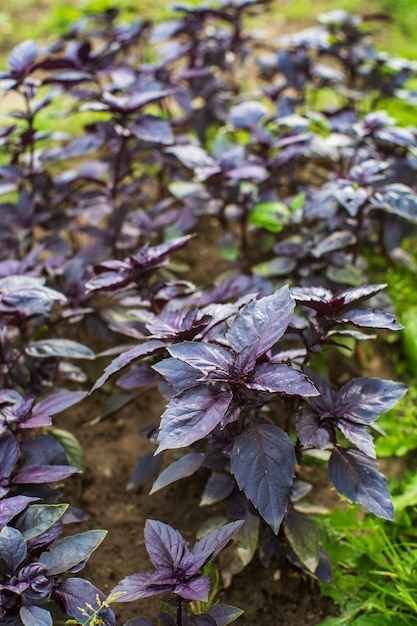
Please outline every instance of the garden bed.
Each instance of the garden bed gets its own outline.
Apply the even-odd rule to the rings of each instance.
[[[89,521],[81,525],[80,531],[96,527],[108,529],[109,533],[103,546],[93,555],[83,574],[106,593],[127,574],[149,569],[149,559],[143,543],[143,528],[146,518],[167,521],[180,530],[191,544],[207,518],[207,510],[198,504],[208,473],[203,473],[198,480],[188,478],[149,497],[149,482],[140,490],[125,492],[138,457],[154,450],[154,446],[135,433],[149,424],[150,417],[159,417],[160,399],[151,391],[134,404],[126,408],[116,417],[112,417],[98,425],[84,428],[89,417],[99,414],[106,397],[94,396],[82,407],[59,420],[59,426],[70,430],[76,434],[85,452],[86,466],[83,476],[73,478],[65,493],[71,503],[82,508],[88,515]],[[292,626],[303,621],[307,626],[319,624],[325,616],[337,614],[337,606],[329,599],[320,595],[318,583],[286,562],[275,562],[265,569],[256,559],[242,573],[235,576],[231,587],[220,591],[216,599],[222,603],[241,607],[246,612],[238,621],[255,626],[276,626],[278,618],[281,626]],[[159,597],[118,606],[116,613],[120,624],[138,615],[153,616],[158,611]],[[322,504],[330,503],[326,476],[321,473]],[[225,515],[222,506],[210,510],[210,515]]]
[[[410,99],[417,68],[413,62],[380,53],[371,46],[361,19],[339,10],[322,16],[318,27],[273,40],[245,28],[246,12],[263,11],[267,2],[244,0],[212,7],[177,8],[176,19],[156,25],[142,20],[122,24],[113,8],[75,23],[66,37],[44,49],[28,39],[10,51],[0,88],[12,95],[10,119],[0,131],[1,256],[0,261],[0,618],[12,626],[53,626],[71,618],[83,626],[152,626],[157,617],[163,626],[224,626],[238,618],[248,624],[349,624],[379,610],[378,602],[348,607],[347,621],[324,590],[344,605],[331,581],[337,542],[344,550],[341,566],[359,574],[362,555],[348,549],[372,515],[393,521],[394,503],[378,459],[379,417],[392,410],[408,389],[386,361],[388,353],[401,354],[394,332],[402,329],[382,281],[373,279],[385,267],[415,268],[412,238],[417,222],[415,128],[401,126],[377,104]],[[386,614],[413,615],[414,604],[407,600],[400,607],[383,604]],[[412,487],[403,499],[402,512],[414,500]]]

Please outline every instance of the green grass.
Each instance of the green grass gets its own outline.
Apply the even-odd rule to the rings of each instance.
[[[322,593],[329,596],[340,606],[341,614],[337,617],[327,617],[319,626],[381,626],[417,624],[417,601],[415,591],[417,587],[417,545],[415,532],[376,518],[366,518],[361,522],[356,506],[347,511],[337,509],[322,520],[321,529],[326,549],[333,563],[337,563],[332,583],[321,583]]]
[[[343,9],[350,12],[364,13],[364,5],[362,0],[342,0],[338,1],[332,0],[300,0],[286,0],[279,3],[274,2],[273,5],[276,5],[276,12],[282,12],[288,20],[296,20],[299,22],[305,22],[309,20],[313,21],[318,14],[338,9]],[[366,7],[366,13],[378,10],[381,3],[379,0],[368,0]]]

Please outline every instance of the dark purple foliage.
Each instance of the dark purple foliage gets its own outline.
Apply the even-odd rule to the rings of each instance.
[[[335,428],[341,431],[346,438],[368,456],[375,458],[375,451],[372,437],[368,429],[381,413],[385,413],[395,405],[407,391],[407,386],[402,383],[372,378],[363,378],[353,379],[346,384],[337,392],[326,379],[316,375],[311,376],[320,392],[320,397],[308,399],[310,406],[303,408],[297,418],[297,430],[302,444],[307,447],[311,446],[320,449],[333,447],[336,442]]]
[[[117,594],[116,602],[124,602],[146,597],[168,591],[177,595],[183,600],[207,600],[210,587],[210,579],[205,575],[199,572],[208,562],[212,561],[225,546],[242,525],[242,521],[232,522],[221,528],[210,532],[195,544],[191,552],[184,539],[179,532],[168,525],[154,520],[147,520],[145,525],[144,538],[149,557],[155,568],[155,573],[134,574],[125,578],[112,590],[111,594]]]
[[[2,618],[9,614],[18,614],[22,623],[26,626],[35,626],[35,624],[52,624],[52,617],[48,610],[39,606],[51,599],[65,599],[65,586],[69,581],[60,582],[59,574],[73,570],[77,565],[80,570],[104,538],[106,531],[95,530],[54,541],[53,534],[46,540],[46,530],[52,530],[66,509],[65,505],[58,508],[49,506],[36,505],[34,509],[28,508],[29,516],[26,514],[26,523],[22,521],[20,529],[9,526],[5,526],[0,533],[0,614]],[[78,601],[83,604],[88,601],[88,581],[77,579],[85,584],[84,595],[79,595]],[[29,523],[30,512],[36,509],[36,512]],[[61,527],[59,526],[56,534],[60,533]],[[68,615],[75,615],[70,610]],[[115,622],[108,621],[109,626]],[[37,542],[32,541],[38,537]],[[43,541],[38,541],[43,536]]]
[[[285,553],[290,561],[319,579],[328,580],[332,572],[314,521],[296,508],[310,487],[301,478],[311,449],[330,450],[329,478],[339,493],[385,519],[392,519],[392,506],[385,479],[377,467],[372,431],[380,414],[392,408],[405,392],[403,383],[357,375],[341,381],[327,364],[333,349],[374,337],[374,331],[402,329],[389,302],[380,296],[386,284],[369,284],[368,274],[378,263],[399,261],[412,270],[415,262],[402,243],[417,231],[417,189],[415,177],[416,128],[403,128],[378,106],[381,101],[414,98],[407,85],[417,72],[414,62],[382,54],[370,45],[360,19],[338,9],[321,17],[318,27],[268,42],[246,31],[245,15],[266,10],[267,0],[225,0],[214,6],[176,6],[172,19],[157,25],[138,20],[122,25],[116,8],[83,18],[61,39],[44,48],[29,39],[12,49],[0,78],[0,89],[13,92],[22,106],[9,112],[10,121],[0,130],[0,524],[0,618],[18,626],[51,626],[47,602],[54,601],[71,618],[87,623],[116,624],[109,604],[170,591],[176,596],[174,616],[164,612],[158,616],[163,626],[225,625],[238,616],[238,609],[217,605],[198,616],[188,607],[191,599],[206,601],[210,582],[202,571],[236,532],[245,566],[259,541],[262,563]],[[110,389],[113,379],[124,391],[111,395],[99,419],[109,418],[145,390],[157,387],[168,403],[159,422],[148,427],[147,437],[158,444],[157,453],[174,448],[179,454],[154,481],[152,493],[201,470],[208,472],[201,505],[224,502],[234,522],[202,538],[190,551],[180,533],[162,522],[147,521],[145,541],[155,572],[128,576],[115,587],[116,598],[107,597],[88,581],[74,576],[105,535],[99,530],[59,539],[63,522],[83,517],[59,502],[57,483],[80,471],[69,444],[54,438],[53,416],[73,406],[87,394],[78,385]],[[127,487],[133,491],[161,469],[162,453],[140,458]],[[100,357],[112,359],[97,380],[90,381],[77,362],[97,358],[94,351],[74,338],[93,336]],[[65,119],[65,134],[44,123],[59,101]],[[72,118],[88,111],[88,121],[79,134],[72,133]],[[151,620],[134,618],[129,626],[150,626]],[[257,96],[244,90],[257,77]]]

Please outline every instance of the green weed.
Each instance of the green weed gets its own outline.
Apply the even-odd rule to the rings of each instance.
[[[398,525],[389,525],[381,520],[367,518],[363,521],[359,520],[356,506],[347,511],[337,509],[322,520],[322,532],[325,536],[324,543],[331,560],[338,563],[332,583],[321,583],[322,592],[332,598],[340,607],[341,614],[337,617],[327,617],[319,626],[361,626],[403,624],[417,624],[417,602],[415,593],[417,586],[417,542],[410,539],[408,532]]]

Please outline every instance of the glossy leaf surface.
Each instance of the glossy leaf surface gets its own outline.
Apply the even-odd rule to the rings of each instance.
[[[236,438],[231,457],[231,470],[235,477],[239,486],[245,493],[264,519],[269,523],[276,534],[287,508],[287,503],[294,476],[295,460],[294,446],[287,434],[276,426],[253,424]]]

